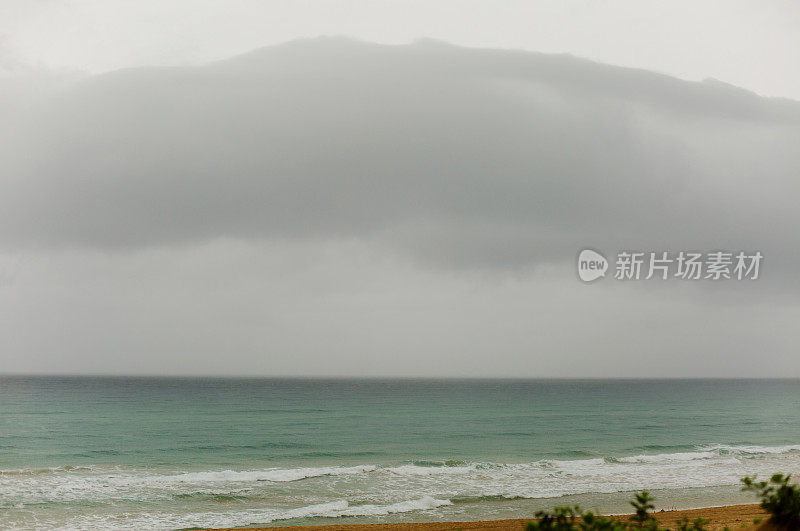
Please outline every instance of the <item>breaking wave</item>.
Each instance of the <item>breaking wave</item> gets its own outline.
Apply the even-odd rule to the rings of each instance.
[[[741,476],[756,474],[767,476],[776,471],[800,474],[800,445],[764,446],[719,444],[694,447],[688,451],[669,452],[667,447],[635,455],[573,459],[544,459],[522,463],[501,463],[436,460],[415,460],[403,464],[305,467],[232,470],[171,471],[117,467],[87,466],[0,470],[0,509],[23,509],[31,504],[39,507],[75,503],[88,506],[132,504],[123,517],[114,510],[81,515],[59,525],[73,528],[226,527],[312,518],[379,517],[397,513],[432,510],[446,511],[449,505],[516,499],[538,499],[594,493],[622,493],[644,489],[679,489],[738,485]],[[171,514],[142,512],[143,503],[157,501],[159,505],[178,503],[182,509]],[[20,510],[0,517],[0,527],[25,527],[25,522],[8,519],[23,516]],[[208,512],[208,504],[220,504],[220,512]]]

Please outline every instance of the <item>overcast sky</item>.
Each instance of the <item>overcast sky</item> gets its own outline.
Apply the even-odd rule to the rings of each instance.
[[[0,8],[0,372],[348,376],[800,376],[796,323],[800,315],[798,200],[800,196],[800,9],[792,2],[419,2],[340,2],[286,2],[4,2]],[[619,251],[761,251],[765,258],[757,281],[617,281],[610,277],[585,285],[576,276],[575,256],[586,246],[612,257]]]

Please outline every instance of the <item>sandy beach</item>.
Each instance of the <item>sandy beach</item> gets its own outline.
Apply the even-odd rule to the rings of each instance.
[[[653,514],[661,525],[674,530],[676,522],[685,518],[692,520],[701,517],[709,519],[708,529],[712,531],[721,531],[726,528],[735,529],[744,528],[766,530],[773,529],[766,522],[766,514],[758,504],[748,504],[706,508],[657,512]],[[487,521],[459,522],[399,523],[375,524],[347,524],[281,527],[283,529],[297,531],[443,531],[472,529],[479,530],[516,531],[525,529],[526,524],[532,518]],[[225,528],[214,531],[231,531],[237,528]],[[758,524],[753,524],[756,519],[764,519]],[[628,515],[622,515],[619,519],[627,519]],[[264,527],[251,529],[270,529]]]

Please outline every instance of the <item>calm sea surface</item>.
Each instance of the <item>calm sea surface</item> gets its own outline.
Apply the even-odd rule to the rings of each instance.
[[[608,512],[625,512],[630,492],[645,488],[655,492],[658,507],[689,507],[753,501],[736,486],[743,474],[800,473],[800,382],[784,380],[571,380],[365,380],[0,377],[0,528],[174,528],[335,523],[485,519],[529,516],[541,508],[574,503]]]

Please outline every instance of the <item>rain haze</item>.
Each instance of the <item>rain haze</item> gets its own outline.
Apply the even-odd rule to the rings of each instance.
[[[614,10],[589,2],[496,3],[292,2],[140,2],[119,7],[102,2],[9,2],[0,12],[0,373],[297,376],[606,377],[800,377],[796,324],[800,318],[800,214],[796,205],[800,192],[800,8],[792,2],[670,2],[642,9],[640,2],[616,2]],[[759,251],[764,257],[758,280],[615,280],[613,272],[588,284],[576,276],[576,255],[589,247],[612,259],[621,251]]]

